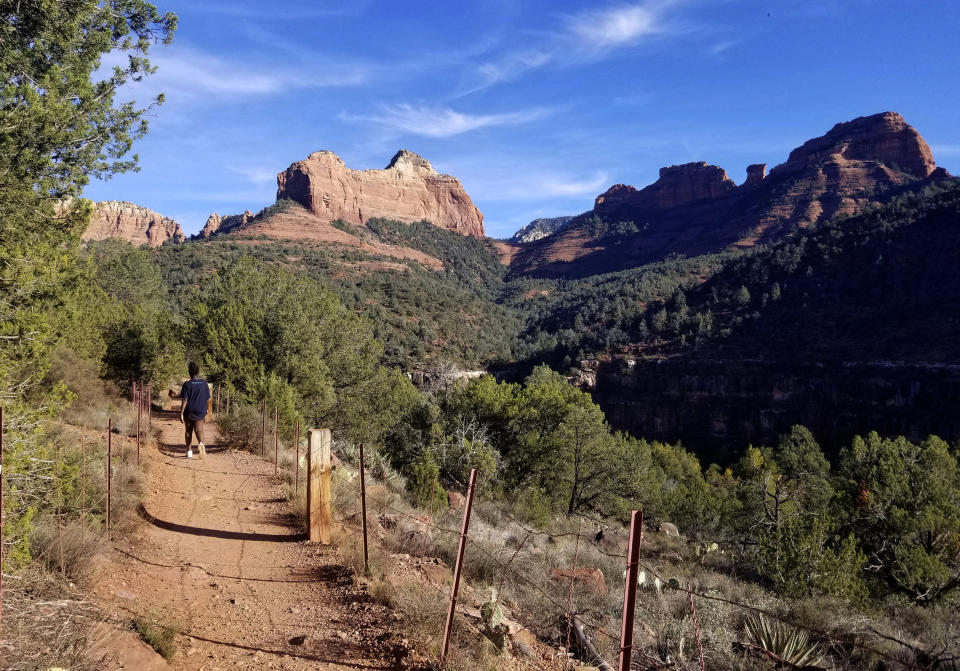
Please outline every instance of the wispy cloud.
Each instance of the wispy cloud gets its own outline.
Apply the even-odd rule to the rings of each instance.
[[[711,56],[720,57],[726,54],[726,52],[739,44],[739,40],[726,40],[724,41],[718,42],[712,45],[708,48],[708,52]]]
[[[597,8],[560,16],[558,24],[541,34],[537,46],[514,51],[476,66],[470,74],[470,83],[455,95],[462,96],[477,92],[501,83],[513,81],[530,72],[548,66],[569,66],[598,61],[617,50],[635,46],[647,39],[671,33],[679,28],[667,22],[667,10],[680,0],[644,0],[646,1]]]
[[[286,2],[279,6],[272,6],[266,9],[255,9],[234,1],[222,3],[206,1],[192,3],[185,9],[185,13],[198,12],[249,19],[276,21],[358,15],[363,14],[370,4],[370,0],[353,0],[349,2],[318,2],[314,0],[307,2]]]
[[[542,180],[537,189],[538,195],[565,196],[596,195],[603,187],[609,186],[607,172],[597,171],[591,178],[583,179],[576,179],[549,177]]]
[[[500,60],[485,62],[476,67],[469,76],[469,83],[454,96],[461,97],[490,87],[500,83],[513,81],[528,71],[540,68],[548,64],[554,57],[553,53],[546,50],[534,49],[509,53]]]
[[[935,143],[931,145],[931,149],[935,157],[942,156],[960,156],[960,144],[939,144]]]
[[[223,167],[228,171],[241,176],[248,180],[252,185],[261,186],[272,186],[276,184],[277,176],[276,171],[263,167],[263,165],[249,166],[243,166],[227,164]]]
[[[383,106],[378,113],[369,115],[355,115],[344,113],[340,114],[342,120],[369,122],[398,133],[437,138],[449,137],[481,128],[498,126],[524,124],[544,117],[550,112],[545,108],[536,108],[512,112],[488,114],[472,114],[459,112],[447,107],[431,107],[422,105],[398,104]]]
[[[587,11],[566,17],[567,34],[575,39],[581,49],[600,53],[635,44],[647,37],[664,31],[662,20],[663,3],[646,3],[627,5]]]
[[[312,73],[309,77],[293,73],[289,69],[274,63],[224,59],[195,48],[182,46],[151,55],[151,63],[157,67],[156,73],[145,78],[139,83],[131,84],[130,89],[140,94],[152,96],[162,92],[170,101],[201,98],[215,102],[224,98],[262,96],[276,94],[286,90],[361,86],[370,80],[370,69],[361,64],[335,63],[315,64],[308,68],[296,68],[299,72],[308,71]],[[101,70],[126,63],[126,55],[113,51],[104,58]]]

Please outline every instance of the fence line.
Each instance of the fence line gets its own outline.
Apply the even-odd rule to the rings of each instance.
[[[809,625],[791,620],[770,610],[717,595],[708,594],[681,585],[675,580],[664,579],[663,575],[638,557],[636,564],[667,588],[686,594],[690,599],[694,597],[724,604],[740,610],[765,616],[790,626],[801,629],[829,642],[851,647],[876,656],[906,669],[923,669],[927,667],[901,660],[883,651],[853,639],[843,638]],[[513,569],[510,565],[526,541],[522,542],[509,562],[505,563],[489,551],[478,541],[468,535],[465,543],[485,556],[503,570],[500,586],[507,575],[522,582],[561,611],[571,615],[569,604],[565,606],[531,579]],[[577,532],[555,532],[534,529],[521,522],[508,512],[501,509],[497,513],[531,536],[545,536],[553,539],[576,538],[578,553],[580,540],[589,538],[591,547],[598,553],[611,559],[628,560],[628,555],[605,550],[591,534],[582,534],[582,521],[590,519],[577,514],[581,527]],[[460,531],[438,525],[430,520],[407,512],[378,497],[367,492],[366,499],[383,510],[391,511],[424,527],[432,529],[442,534],[460,535]],[[619,643],[620,638],[609,632],[600,624],[585,618],[582,613],[574,613],[576,619],[599,634]],[[339,523],[363,532],[362,526],[343,521]],[[641,650],[635,651],[653,663],[659,663]],[[299,459],[293,465],[296,472],[295,480],[299,481]],[[428,580],[424,582],[440,594],[441,590]],[[362,490],[354,485],[351,489],[359,498]],[[702,643],[698,642],[698,657],[702,657]],[[265,417],[265,403],[261,411]],[[880,632],[876,632],[877,636],[884,637]]]

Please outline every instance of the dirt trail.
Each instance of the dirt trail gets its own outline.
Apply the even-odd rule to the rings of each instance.
[[[158,450],[144,450],[146,477],[144,502],[134,531],[115,540],[94,589],[100,601],[118,612],[143,616],[153,612],[168,616],[182,629],[172,667],[192,671],[252,669],[401,669],[406,652],[393,628],[395,617],[391,611],[372,602],[362,589],[354,586],[348,569],[339,563],[335,549],[305,542],[282,495],[284,485],[273,474],[274,466],[250,454],[218,448],[209,434],[208,458],[186,460],[182,427],[176,412],[155,412],[153,425],[161,442]],[[216,430],[208,424],[207,434]]]

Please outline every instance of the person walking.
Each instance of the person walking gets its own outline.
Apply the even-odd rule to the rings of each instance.
[[[184,382],[181,389],[181,401],[180,418],[185,427],[185,443],[187,450],[186,456],[189,460],[194,456],[191,447],[193,433],[197,436],[199,456],[204,459],[206,455],[203,436],[204,422],[206,418],[209,402],[211,398],[209,386],[206,380],[199,377],[199,365],[191,361],[187,367],[191,378]]]

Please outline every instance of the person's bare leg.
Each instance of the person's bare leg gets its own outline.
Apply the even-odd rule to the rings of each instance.
[[[192,452],[191,447],[192,439],[192,435],[194,431],[193,421],[188,419],[185,422],[185,435],[186,457],[188,459],[192,458]]]
[[[206,452],[203,434],[204,430],[204,420],[196,420],[194,423],[194,431],[197,437],[200,457],[204,460],[206,456]]]

